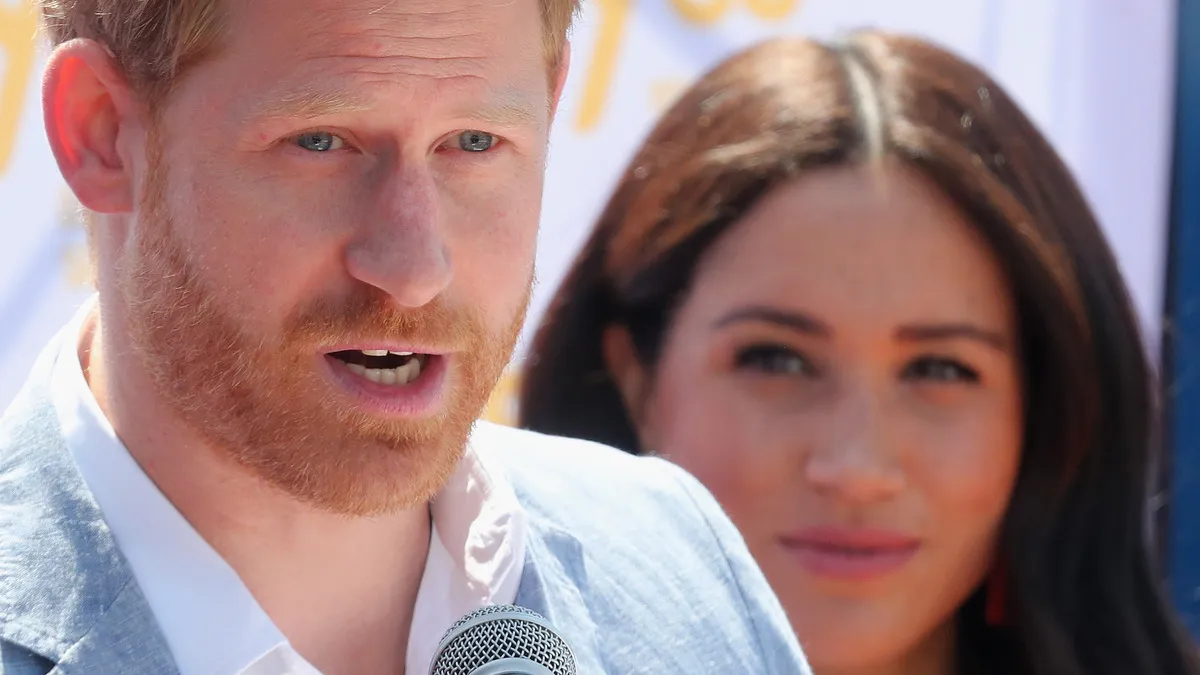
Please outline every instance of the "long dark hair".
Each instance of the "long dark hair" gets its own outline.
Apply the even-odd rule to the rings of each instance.
[[[1026,425],[1021,469],[1001,538],[1002,563],[1009,569],[1009,626],[987,626],[979,592],[958,612],[963,671],[1052,675],[1179,675],[1200,673],[1192,646],[1163,596],[1152,557],[1146,510],[1151,460],[1157,443],[1155,386],[1130,301],[1114,257],[1081,191],[1061,159],[1009,96],[979,69],[921,40],[867,31],[833,47],[802,38],[766,42],[729,59],[702,78],[660,121],[632,162],[549,309],[526,364],[519,407],[521,425],[538,431],[587,438],[639,453],[637,437],[602,357],[602,332],[611,324],[629,328],[637,355],[652,373],[673,316],[705,251],[767,191],[816,168],[872,161],[886,154],[914,167],[951,197],[986,238],[1009,278],[1018,311],[1025,386]]]

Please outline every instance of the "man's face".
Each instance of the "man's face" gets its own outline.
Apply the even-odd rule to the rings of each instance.
[[[512,352],[531,286],[551,105],[537,0],[405,0],[258,0],[231,4],[226,32],[211,58],[193,68],[169,97],[147,139],[137,217],[111,269],[127,309],[128,337],[163,397],[206,439],[276,486],[319,507],[346,513],[378,513],[430,498],[456,465],[472,425]]]

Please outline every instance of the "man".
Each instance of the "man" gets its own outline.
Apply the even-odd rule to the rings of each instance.
[[[581,673],[803,673],[808,669],[780,608],[730,523],[694,480],[662,461],[636,459],[597,446],[474,423],[512,350],[529,297],[549,128],[567,69],[572,0],[40,0],[53,43],[42,93],[49,140],[65,180],[87,209],[99,293],[42,353],[25,388],[0,422],[0,673],[311,674],[426,672],[441,634],[457,617],[485,605],[515,603],[547,616],[574,649]]]

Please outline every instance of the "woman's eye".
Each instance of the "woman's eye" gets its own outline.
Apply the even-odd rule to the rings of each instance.
[[[905,368],[902,375],[906,379],[950,383],[955,382],[974,383],[979,381],[979,376],[976,371],[951,359],[926,357],[916,360]]]
[[[789,348],[777,345],[757,345],[740,350],[736,355],[735,362],[737,369],[743,370],[747,369],[769,374],[787,375],[811,373],[815,371],[812,365],[802,356]]]
[[[305,150],[318,153],[328,152],[342,148],[344,145],[344,140],[338,136],[327,132],[315,131],[317,132],[307,132],[295,137],[294,142],[297,146]]]
[[[474,153],[480,153],[488,151],[498,142],[498,138],[491,134],[485,132],[474,130],[462,131],[458,136],[458,145],[461,150]]]

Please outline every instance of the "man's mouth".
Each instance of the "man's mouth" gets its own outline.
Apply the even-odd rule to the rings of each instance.
[[[329,356],[345,364],[346,369],[363,378],[378,384],[399,386],[406,385],[416,380],[432,355],[401,351],[368,349],[366,350],[346,350],[328,353]]]

